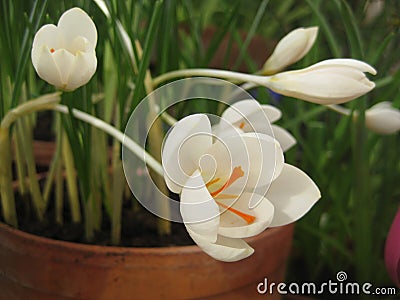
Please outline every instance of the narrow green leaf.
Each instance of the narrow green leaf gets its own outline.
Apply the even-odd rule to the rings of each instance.
[[[312,10],[318,19],[320,23],[321,28],[325,35],[329,46],[331,50],[333,55],[335,58],[339,58],[341,56],[341,52],[340,50],[338,41],[333,32],[330,25],[327,20],[327,19],[321,12],[319,7],[320,1],[309,0],[305,0]]]
[[[256,16],[255,16],[253,21],[247,34],[244,42],[242,43],[240,48],[238,57],[236,62],[233,67],[233,70],[237,69],[242,61],[250,43],[254,36],[260,24],[261,20],[264,15],[264,14],[269,2],[269,0],[263,0],[257,10]]]
[[[140,62],[138,69],[138,75],[135,82],[135,91],[133,100],[133,104],[132,111],[139,102],[143,94],[142,92],[144,87],[143,84],[146,72],[148,70],[150,59],[152,47],[154,43],[156,35],[158,28],[158,24],[160,20],[161,12],[163,0],[155,2],[154,9],[149,26],[148,31],[144,45],[143,51],[143,55]]]
[[[351,50],[351,54],[353,58],[363,59],[364,55],[364,48],[360,31],[357,23],[356,18],[351,8],[348,3],[344,0],[334,0],[343,21],[347,35],[346,36],[350,44]]]
[[[25,74],[30,53],[30,43],[33,33],[36,32],[43,17],[47,6],[48,0],[44,0],[41,2],[41,6],[39,6],[39,0],[36,0],[33,7],[29,20],[30,24],[33,24],[32,28],[26,28],[22,43],[21,50],[18,63],[15,82],[13,94],[12,96],[11,107],[15,107],[17,105],[19,96],[21,92],[21,88],[23,80]]]
[[[226,35],[230,27],[229,25],[237,18],[239,7],[239,2],[236,2],[229,14],[226,17],[225,22],[223,22],[219,28],[219,30],[214,34],[206,53],[202,62],[202,65],[208,66],[210,62],[215,54],[219,46]]]
[[[381,59],[384,52],[387,48],[390,43],[396,35],[394,32],[390,32],[385,38],[382,43],[381,43],[377,49],[374,46],[371,50],[371,52],[369,56],[368,54],[368,59],[367,61],[372,65],[376,65],[380,59]]]

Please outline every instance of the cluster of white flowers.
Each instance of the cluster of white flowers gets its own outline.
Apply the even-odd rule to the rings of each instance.
[[[315,183],[301,170],[284,162],[284,152],[296,143],[294,137],[283,128],[270,124],[281,118],[281,111],[269,105],[260,105],[254,100],[244,100],[234,104],[223,113],[219,124],[212,127],[207,115],[197,114],[183,118],[174,125],[165,140],[162,155],[162,160],[166,184],[172,192],[180,194],[182,219],[191,237],[206,253],[221,261],[236,261],[251,255],[254,250],[241,239],[260,233],[268,227],[284,225],[295,221],[304,215],[320,198],[320,193]],[[320,62],[301,70],[280,72],[285,68],[301,59],[309,52],[317,37],[318,27],[295,29],[280,41],[258,75],[252,76],[252,83],[263,85],[277,93],[324,105],[343,103],[365,94],[373,89],[375,84],[366,77],[365,72],[376,74],[375,69],[366,63],[352,59],[332,59]],[[45,25],[36,33],[31,54],[33,65],[40,77],[61,90],[72,91],[86,84],[94,74],[97,66],[95,50],[97,39],[96,27],[90,17],[80,8],[72,8],[62,15],[57,25]],[[385,102],[373,107],[366,112],[366,127],[383,134],[398,132],[400,128],[400,112]]]
[[[162,156],[166,182],[171,191],[180,194],[181,204],[181,213],[186,227],[191,237],[206,253],[221,261],[236,261],[249,256],[255,251],[241,238],[257,235],[268,227],[281,226],[294,222],[305,214],[316,202],[320,197],[319,189],[313,181],[301,170],[284,162],[283,150],[280,143],[284,143],[286,150],[295,143],[294,138],[285,130],[277,126],[271,127],[268,121],[280,118],[280,111],[270,106],[260,106],[256,100],[244,100],[233,105],[223,113],[220,123],[212,127],[207,116],[203,114],[191,115],[182,119],[173,126],[165,141]]]

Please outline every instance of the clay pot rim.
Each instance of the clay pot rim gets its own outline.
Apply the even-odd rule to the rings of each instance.
[[[183,253],[198,253],[203,251],[196,245],[184,246],[149,247],[130,247],[118,246],[100,245],[80,243],[53,239],[36,235],[22,231],[0,221],[0,233],[5,232],[13,236],[18,240],[38,244],[36,243],[47,244],[52,247],[69,249],[73,251],[76,250],[99,253],[98,254],[118,253],[142,254],[146,253],[154,255],[160,254],[159,255]],[[253,237],[245,239],[249,244],[255,243],[263,238],[267,235],[275,235],[280,233],[280,229],[287,226],[292,226],[295,224],[288,224],[290,225],[272,228],[268,228],[263,232]]]

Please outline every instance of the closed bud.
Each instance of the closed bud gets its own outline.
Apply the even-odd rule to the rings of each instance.
[[[275,74],[283,69],[287,66],[292,64],[298,61],[304,57],[309,51],[313,45],[316,39],[318,32],[318,27],[311,27],[307,28],[298,28],[292,31],[282,38],[277,45],[272,54],[265,63],[261,71],[263,75]]]
[[[95,25],[89,16],[81,8],[72,8],[64,13],[60,18],[57,26],[51,24],[45,25],[39,29],[34,38],[31,55],[33,66],[40,77],[44,80],[62,90],[71,91],[86,84],[94,74],[97,66],[97,61],[95,51],[97,40],[97,31]]]
[[[323,105],[344,103],[354,99],[367,93],[375,87],[375,84],[367,78],[364,72],[367,72],[376,75],[376,70],[365,62],[352,59],[330,59],[315,64],[304,69],[279,73],[270,77],[265,78],[263,84],[260,79],[259,82],[275,92],[283,95],[292,97]]]
[[[383,134],[391,134],[395,133],[400,130],[400,113],[399,109],[393,108],[390,102],[382,102],[373,106],[365,112],[365,117],[366,127],[371,130],[378,133]]]

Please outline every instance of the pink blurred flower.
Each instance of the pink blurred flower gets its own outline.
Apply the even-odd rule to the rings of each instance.
[[[396,285],[400,287],[400,207],[399,209],[389,231],[386,242],[385,249],[385,259],[386,267],[392,279]]]

